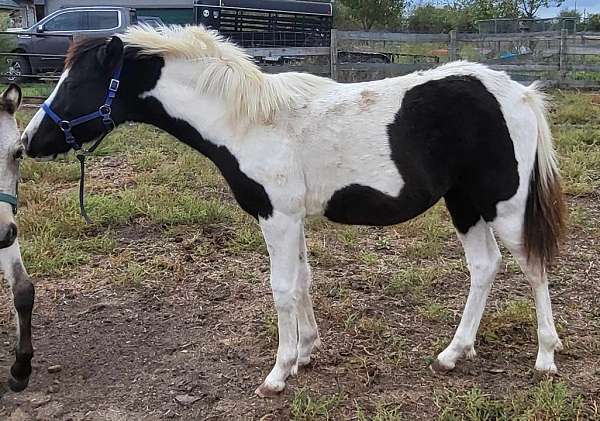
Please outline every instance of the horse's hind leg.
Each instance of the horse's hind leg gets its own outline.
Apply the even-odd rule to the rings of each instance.
[[[320,341],[311,298],[310,293],[310,288],[312,280],[310,267],[307,258],[307,250],[304,232],[302,231],[299,239],[300,243],[300,251],[299,255],[300,265],[300,271],[296,288],[298,292],[298,304],[297,308],[298,314],[298,355],[297,366],[307,365],[310,361],[311,354],[314,348],[320,346]]]
[[[463,246],[471,278],[471,286],[461,321],[450,344],[437,358],[430,368],[434,371],[445,371],[453,369],[458,359],[464,356],[471,358],[475,356],[474,343],[476,335],[484,310],[489,292],[501,261],[501,255],[490,227],[484,220],[480,219],[464,233],[460,232],[466,229],[464,217],[465,208],[461,209],[462,215],[457,215],[458,209],[453,208],[453,202],[447,198],[447,204],[457,228],[458,236]],[[472,213],[473,218],[477,213]]]
[[[493,223],[494,229],[502,242],[515,258],[526,276],[531,287],[535,301],[537,317],[538,352],[535,367],[538,371],[555,373],[557,369],[554,360],[554,352],[563,348],[555,327],[548,288],[547,274],[545,268],[532,263],[528,258],[524,249],[522,237],[523,223],[523,217],[520,212],[506,216],[499,216]]]

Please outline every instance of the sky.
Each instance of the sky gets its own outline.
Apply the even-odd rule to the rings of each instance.
[[[572,10],[576,8],[582,15],[585,9],[586,14],[600,13],[600,0],[566,0],[561,7],[547,8],[540,9],[537,14],[540,18],[554,17],[558,15],[562,9]]]
[[[541,8],[537,13],[537,17],[542,18],[557,17],[562,10],[570,10],[577,9],[583,16],[584,10],[586,16],[590,14],[600,13],[600,0],[565,0],[561,6],[559,7]],[[414,0],[410,3],[414,5],[431,3],[432,4],[444,4],[446,0]],[[549,1],[553,3],[553,0]]]

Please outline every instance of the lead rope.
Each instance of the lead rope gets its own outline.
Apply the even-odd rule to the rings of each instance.
[[[124,58],[122,56],[113,73],[113,76],[109,83],[107,95],[103,105],[96,111],[71,120],[63,120],[57,113],[53,111],[50,105],[47,101],[42,104],[42,108],[51,120],[53,120],[64,133],[66,143],[76,151],[78,160],[80,164],[79,197],[80,212],[82,216],[87,224],[93,224],[87,213],[85,207],[85,157],[94,152],[109,132],[113,130],[116,126],[111,116],[112,110],[112,103],[116,96],[120,83],[120,79]],[[71,132],[72,128],[99,118],[100,118],[105,127],[105,131],[95,142],[90,148],[86,150],[77,141]]]
[[[104,139],[108,133],[104,133],[88,150],[82,149],[76,156],[80,164],[79,196],[79,203],[80,213],[88,225],[92,225],[93,221],[89,217],[85,208],[85,160],[87,156],[93,153]]]

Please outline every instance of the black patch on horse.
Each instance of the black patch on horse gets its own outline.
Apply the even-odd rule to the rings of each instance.
[[[517,191],[519,184],[518,168],[513,145],[500,105],[496,99],[477,78],[469,76],[452,76],[441,79],[429,81],[407,91],[393,123],[387,126],[392,158],[405,183],[399,197],[393,197],[367,186],[356,184],[349,185],[335,192],[327,204],[325,216],[333,221],[348,224],[373,225],[390,225],[408,220],[422,213],[444,196],[454,224],[460,232],[465,233],[481,218],[487,221],[495,220],[497,203],[511,198]]]
[[[273,206],[264,187],[241,171],[238,160],[226,147],[213,144],[209,141],[204,139],[198,131],[185,121],[170,116],[159,101],[152,97],[140,98],[141,93],[151,91],[159,80],[165,60],[157,56],[139,56],[135,48],[127,48],[126,57],[133,60],[126,60],[123,70],[121,87],[124,93],[123,98],[117,97],[115,111],[119,122],[127,120],[131,120],[151,124],[164,130],[186,144],[203,154],[217,166],[229,185],[236,200],[242,209],[255,218],[269,218],[273,212]],[[120,101],[128,101],[122,109],[126,111],[128,115],[118,116],[121,109],[118,105],[123,105]],[[203,109],[196,112],[202,113]]]

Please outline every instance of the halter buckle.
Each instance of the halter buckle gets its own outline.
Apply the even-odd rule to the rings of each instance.
[[[112,78],[109,85],[109,91],[116,92],[117,92],[120,84],[120,81],[116,79]]]
[[[58,125],[61,130],[66,133],[71,131],[72,127],[72,125],[70,121],[63,120],[59,122]]]
[[[99,108],[99,111],[103,118],[105,118],[111,115],[112,111],[111,107],[109,105],[105,104]]]

